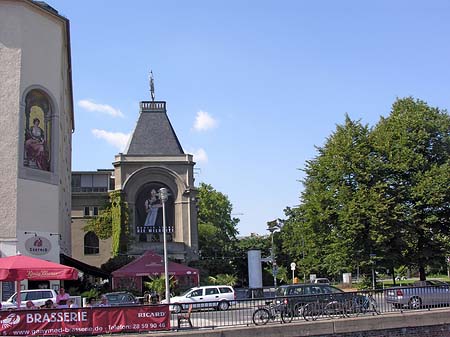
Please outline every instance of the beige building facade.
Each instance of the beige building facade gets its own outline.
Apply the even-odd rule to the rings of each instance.
[[[74,127],[70,48],[69,21],[52,8],[44,4],[26,0],[1,0],[0,5],[0,121],[2,132],[0,147],[0,249],[1,256],[10,256],[19,253],[52,261],[59,262],[60,252],[71,255],[70,215],[71,209],[71,144]]]

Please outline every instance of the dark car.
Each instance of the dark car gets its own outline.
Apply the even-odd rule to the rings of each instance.
[[[135,305],[139,304],[139,300],[131,293],[127,292],[114,292],[110,293],[107,293],[102,296],[106,297],[108,301],[108,305],[112,306],[131,305]]]
[[[302,315],[302,309],[306,304],[314,302],[325,304],[335,301],[344,303],[345,302],[354,300],[355,296],[362,296],[345,292],[338,288],[325,284],[293,284],[291,285],[286,285],[278,287],[275,294],[278,303],[283,303],[288,306],[289,310],[293,310],[294,314],[300,316]]]

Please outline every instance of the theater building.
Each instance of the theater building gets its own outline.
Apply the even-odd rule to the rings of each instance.
[[[72,217],[73,257],[91,265],[99,266],[113,256],[119,254],[139,256],[148,250],[163,254],[163,206],[158,191],[165,187],[169,192],[168,200],[164,203],[169,259],[184,263],[198,259],[198,245],[196,195],[193,170],[195,164],[192,155],[185,154],[167,115],[166,101],[142,101],[139,106],[140,110],[139,118],[124,153],[120,153],[115,156],[112,169],[72,173]],[[85,232],[84,227],[89,219],[98,215],[102,208],[109,200],[120,210],[120,243],[114,242],[114,237],[102,241],[94,232]]]

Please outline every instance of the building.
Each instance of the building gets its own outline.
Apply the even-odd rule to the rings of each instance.
[[[139,256],[148,250],[163,254],[163,218],[162,205],[158,192],[163,187],[169,189],[169,198],[164,205],[167,227],[168,255],[170,259],[185,263],[198,259],[198,244],[196,194],[193,170],[195,164],[192,155],[185,154],[167,115],[165,101],[142,101],[140,105],[140,115],[125,152],[117,154],[113,163],[114,170],[100,170],[92,172],[72,172],[72,233],[73,257],[92,265],[99,266],[113,256],[119,254]],[[100,240],[94,232],[85,232],[83,228],[91,217],[97,216],[101,208],[111,199],[114,206],[120,208],[121,218],[117,220],[121,229],[121,243],[114,242],[114,237],[119,238],[118,232],[112,239]]]
[[[19,253],[37,257],[55,262],[59,262],[61,252],[70,256],[71,252],[70,214],[71,210],[71,146],[74,121],[72,90],[69,21],[46,3],[25,0],[0,0],[0,123],[2,131],[0,146],[0,235],[0,256],[10,256]],[[8,284],[2,284],[2,299],[9,295]]]

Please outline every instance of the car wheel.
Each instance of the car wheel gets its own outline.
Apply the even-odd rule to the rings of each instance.
[[[181,313],[182,309],[182,306],[179,304],[174,304],[173,307],[173,311],[178,314]]]
[[[218,310],[223,311],[227,310],[229,307],[229,303],[226,301],[221,301],[218,306]]]
[[[420,309],[420,308],[422,305],[422,301],[420,297],[413,297],[409,300],[408,305],[409,303],[409,308],[414,309]]]

